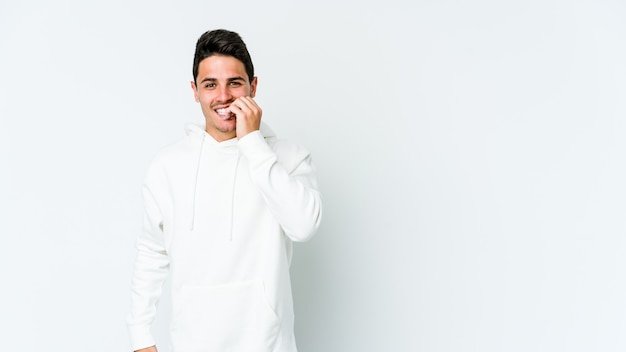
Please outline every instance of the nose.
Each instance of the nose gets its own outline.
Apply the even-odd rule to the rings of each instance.
[[[218,93],[217,100],[220,102],[229,102],[232,98],[230,91],[227,86],[226,86],[223,85],[218,88]]]

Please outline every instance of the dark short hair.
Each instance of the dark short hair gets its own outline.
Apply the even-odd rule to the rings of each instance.
[[[237,59],[243,63],[250,83],[254,77],[254,67],[250,55],[244,42],[239,34],[235,32],[223,29],[217,29],[208,31],[201,35],[196,44],[193,66],[193,79],[196,83],[198,72],[198,67],[201,61],[208,57],[219,55],[231,56]]]

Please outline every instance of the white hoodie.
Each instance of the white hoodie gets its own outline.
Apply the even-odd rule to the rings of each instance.
[[[299,145],[278,139],[267,125],[262,123],[261,130],[250,133],[243,138],[218,142],[206,133],[203,124],[188,124],[185,138],[157,153],[147,171],[143,188],[145,213],[143,230],[137,241],[138,250],[132,286],[132,303],[128,324],[133,350],[156,344],[149,328],[153,322],[164,281],[171,274],[172,300],[171,339],[173,352],[296,352],[293,329],[294,319],[289,270],[293,241],[306,241],[316,232],[321,219],[321,199],[317,187],[315,172],[309,153]]]

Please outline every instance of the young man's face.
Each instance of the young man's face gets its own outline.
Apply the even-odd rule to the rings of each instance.
[[[216,141],[223,141],[236,137],[236,117],[225,109],[238,97],[244,96],[255,97],[257,81],[255,76],[250,83],[243,63],[232,56],[215,55],[204,59],[199,63],[196,81],[191,83],[195,99],[200,105],[206,120],[206,130]]]

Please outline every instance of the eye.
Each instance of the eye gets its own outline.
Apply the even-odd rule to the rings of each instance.
[[[217,85],[214,83],[209,83],[211,82],[207,83],[204,86],[204,88],[213,88]]]
[[[235,81],[231,81],[230,84],[230,86],[237,87],[241,86],[241,82]]]

